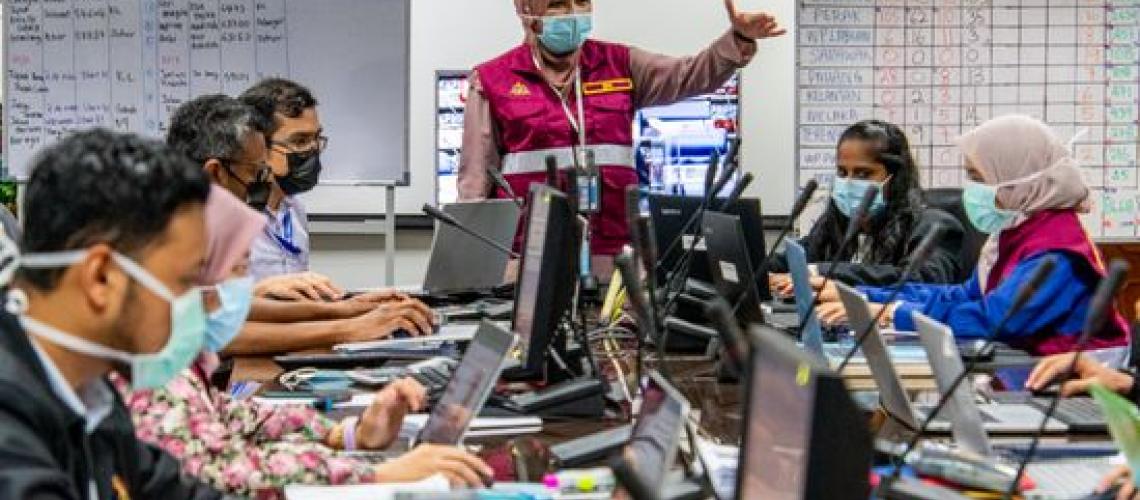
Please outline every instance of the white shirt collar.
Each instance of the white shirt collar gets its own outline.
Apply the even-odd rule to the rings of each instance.
[[[107,385],[98,381],[93,382],[82,388],[79,394],[74,390],[58,368],[47,354],[39,347],[34,339],[28,338],[47,376],[49,384],[57,397],[70,409],[85,420],[85,432],[90,435],[111,413],[114,399]]]

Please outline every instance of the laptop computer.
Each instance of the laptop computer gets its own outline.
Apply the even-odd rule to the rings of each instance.
[[[742,440],[736,472],[736,499],[772,498],[791,499],[814,498],[866,498],[868,472],[872,459],[871,439],[866,424],[866,418],[854,402],[841,377],[830,370],[815,357],[805,352],[779,330],[760,325],[750,331],[755,347],[751,353],[749,377],[745,392],[746,399]]]
[[[400,286],[397,290],[416,296],[435,296],[465,293],[487,293],[502,285],[509,256],[450,225],[437,223],[423,285]],[[480,202],[458,203],[446,205],[441,209],[468,228],[507,247],[512,245],[520,213],[517,205],[509,200],[489,200]]]
[[[894,426],[885,437],[889,439],[913,433],[919,429],[926,416],[924,408],[915,408],[906,393],[877,326],[872,324],[873,319],[868,302],[864,296],[857,291],[843,284],[837,284],[841,299],[847,311],[852,328],[857,332],[868,331],[867,326],[872,325],[863,344],[863,353],[879,391],[881,404]],[[1036,432],[1043,416],[1039,411],[1027,406],[1023,409],[1007,408],[979,408],[984,430],[991,433],[1020,434],[1030,434]],[[961,360],[956,343],[950,340],[954,347],[952,354],[957,361],[958,369],[948,366],[953,361],[948,361],[942,354],[945,350],[945,342],[938,342],[939,354],[937,364],[929,356],[937,383],[948,385],[947,374],[951,380],[962,371]],[[942,433],[952,431],[952,422],[947,416],[940,415],[928,427],[929,431]],[[1063,433],[1067,431],[1067,425],[1053,419],[1046,427],[1046,433]]]
[[[953,424],[953,433],[960,446],[966,447],[977,453],[988,455],[992,453],[992,448],[984,439],[986,433],[1006,433],[1031,434],[1037,431],[1044,416],[1041,410],[1031,404],[999,404],[991,403],[977,404],[971,384],[967,381],[959,385],[945,411],[950,410],[945,415]],[[914,318],[921,340],[926,350],[940,391],[944,393],[950,385],[965,369],[953,332],[948,326],[916,312]],[[1068,426],[1059,420],[1051,419],[1045,432],[1068,432]]]
[[[665,484],[670,468],[675,464],[683,430],[687,421],[690,408],[690,402],[658,372],[653,370],[648,378],[643,394],[639,417],[633,429],[629,443],[625,449],[625,456],[633,470],[645,485],[660,487]]]
[[[796,328],[803,325],[800,335],[804,348],[810,352],[818,355],[822,358],[825,354],[821,324],[813,306],[816,298],[811,285],[806,252],[802,245],[793,240],[788,240],[784,248],[790,275],[794,286],[794,294],[797,311],[795,316]]]
[[[489,322],[484,322],[480,326],[470,346],[452,375],[440,399],[434,406],[431,413],[416,439],[416,443],[426,443],[450,445],[460,445],[473,419],[479,414],[492,391],[502,371],[509,352],[518,340],[516,335]]]
[[[703,225],[707,249],[707,258],[713,281],[718,293],[733,305],[740,303],[736,311],[737,320],[742,324],[762,323],[764,319],[760,304],[760,295],[756,281],[767,283],[766,273],[760,280],[753,280],[754,270],[748,254],[748,247],[739,217],[725,213],[709,212],[704,215]]]

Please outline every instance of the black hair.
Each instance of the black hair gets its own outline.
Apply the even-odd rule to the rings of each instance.
[[[279,114],[287,118],[297,118],[307,109],[316,107],[319,103],[309,89],[293,81],[280,78],[268,78],[259,82],[243,92],[239,99],[254,108],[265,117],[271,120],[274,125],[270,132],[276,131],[277,123],[275,115]]]
[[[227,160],[236,160],[241,154],[244,148],[244,142],[250,132],[265,136],[272,126],[271,122],[251,107],[236,99],[222,94],[213,94],[198,97],[181,105],[173,114],[167,136],[167,145],[201,166],[210,159]]]
[[[871,219],[867,233],[871,240],[871,249],[864,262],[870,264],[896,264],[904,259],[909,250],[907,244],[924,208],[919,169],[905,133],[896,125],[878,120],[865,120],[849,126],[840,137],[837,148],[847,141],[856,140],[866,143],[871,160],[884,166],[891,176],[883,189],[883,198],[887,206],[885,210]],[[831,260],[840,249],[849,220],[832,201],[811,232],[823,231],[826,237],[809,239],[814,247],[805,249],[814,260]],[[858,250],[853,243],[839,259],[850,260]]]
[[[158,141],[101,129],[93,129],[76,133],[41,151],[33,161],[26,190],[24,214],[25,227],[21,246],[24,253],[44,253],[84,249],[103,242],[124,255],[134,256],[163,235],[173,215],[180,209],[205,202],[210,188],[203,169]],[[40,290],[52,291],[58,284],[63,269],[22,269],[20,278]]]

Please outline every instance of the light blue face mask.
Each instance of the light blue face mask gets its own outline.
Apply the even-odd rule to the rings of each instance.
[[[130,366],[131,385],[137,389],[156,389],[164,386],[192,363],[202,350],[206,331],[206,318],[200,288],[192,288],[184,294],[176,297],[171,290],[144,268],[130,259],[115,252],[112,257],[116,264],[141,285],[170,304],[171,325],[167,343],[159,352],[151,354],[136,354],[116,350],[67,333],[22,314],[20,320],[26,331],[37,337],[77,353],[120,362]],[[68,267],[83,260],[87,254],[86,249],[72,252],[24,255],[20,259],[20,267],[34,269],[50,269]],[[154,331],[147,334],[159,335],[161,331]],[[128,303],[125,307],[139,307]]]
[[[542,17],[543,29],[538,37],[543,46],[552,53],[556,55],[564,55],[576,51],[583,45],[593,28],[591,13],[574,14]]]
[[[996,234],[1008,226],[1018,212],[1009,210],[999,209],[996,205],[996,197],[997,187],[972,181],[966,181],[963,188],[963,207],[970,221],[980,232],[988,234]]]
[[[883,188],[886,183],[878,183],[869,180],[835,177],[832,184],[831,197],[837,207],[847,218],[851,218],[858,208],[866,191],[872,186],[879,186],[879,191],[868,211],[872,215],[881,213],[887,208],[883,196]]]
[[[252,276],[230,279],[215,286],[219,301],[221,305],[219,309],[209,314],[207,321],[206,342],[206,349],[211,352],[219,352],[231,343],[241,330],[247,318],[251,308],[254,284],[254,280]]]

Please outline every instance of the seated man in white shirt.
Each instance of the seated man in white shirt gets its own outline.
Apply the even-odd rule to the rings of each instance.
[[[249,316],[239,335],[226,349],[225,354],[238,355],[268,354],[327,347],[334,344],[380,339],[399,331],[414,335],[432,334],[432,313],[426,305],[395,293],[377,293],[358,296],[348,300],[328,300],[316,292],[313,297],[293,285],[267,294],[280,297],[268,298],[263,294],[254,300]],[[172,116],[167,139],[168,145],[202,167],[211,180],[257,210],[266,211],[274,183],[270,169],[266,163],[267,151],[266,139],[270,119],[234,98],[218,94],[198,97],[182,105]],[[263,242],[269,231],[260,232]],[[267,221],[276,218],[266,213]]]
[[[271,216],[267,230],[254,242],[249,269],[260,283],[257,292],[285,298],[336,299],[343,295],[343,291],[326,278],[309,272],[310,243],[307,214],[297,195],[310,191],[318,184],[322,170],[321,155],[328,143],[317,110],[318,102],[308,89],[292,81],[272,77],[257,83],[242,94],[240,99],[258,111],[269,124],[267,135],[268,160],[275,182],[268,201],[268,209]]]

